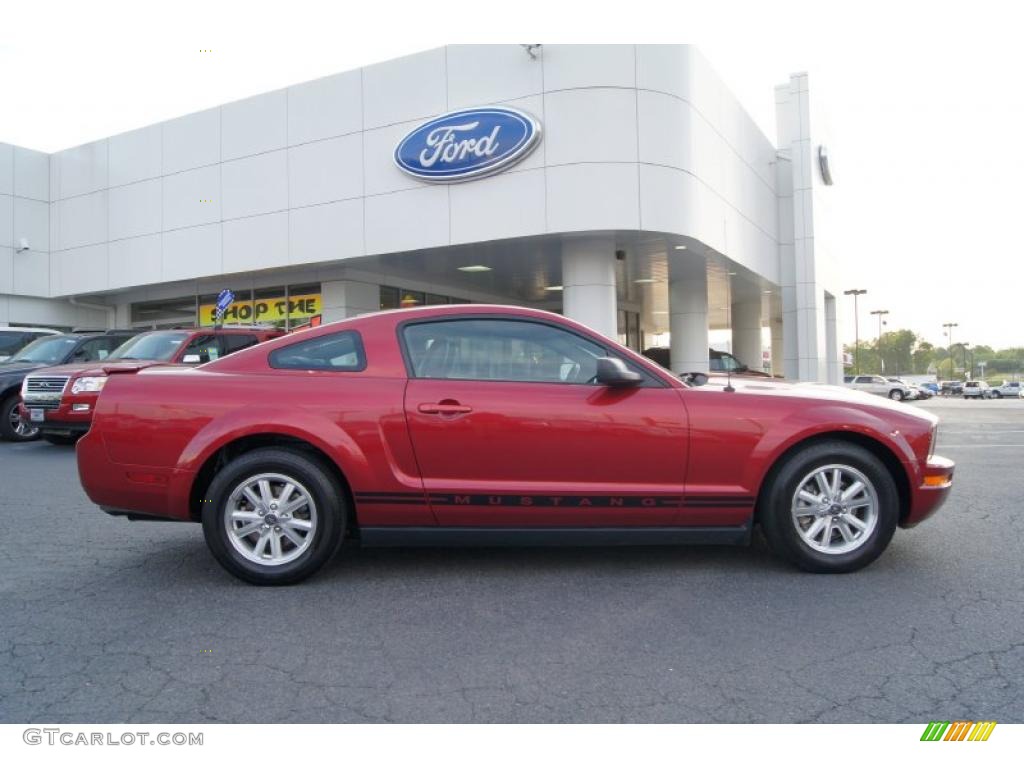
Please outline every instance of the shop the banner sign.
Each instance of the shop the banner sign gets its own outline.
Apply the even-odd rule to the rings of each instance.
[[[503,107],[486,107],[451,112],[419,126],[404,137],[395,148],[394,159],[397,166],[406,173],[422,180],[437,182],[456,182],[493,174],[514,164],[529,154],[540,141],[541,126],[535,118],[520,110]]]
[[[222,322],[228,324],[278,323],[290,316],[292,320],[308,318],[321,313],[321,294],[316,294],[292,295],[287,301],[284,297],[240,301],[232,302],[225,310]],[[214,326],[217,321],[217,303],[200,305],[200,322],[202,326]]]

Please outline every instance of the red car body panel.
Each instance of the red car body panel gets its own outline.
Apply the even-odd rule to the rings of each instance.
[[[58,376],[65,375],[69,377],[57,408],[48,409],[45,414],[45,421],[39,425],[45,429],[48,425],[52,428],[79,428],[83,432],[89,429],[100,392],[71,392],[75,381],[83,377],[109,375],[121,373],[134,373],[151,366],[191,365],[183,362],[188,346],[195,337],[215,333],[219,335],[239,335],[254,336],[261,342],[286,335],[282,329],[232,329],[177,329],[186,334],[169,360],[117,360],[74,363],[35,370],[28,376]],[[24,404],[19,404],[19,414],[24,421],[29,421],[29,413]],[[74,405],[89,405],[87,410],[75,410]]]
[[[306,441],[336,465],[352,493],[357,523],[363,527],[455,527],[534,528],[750,526],[765,476],[786,451],[817,434],[850,433],[883,446],[905,477],[902,525],[914,525],[936,510],[950,490],[952,462],[930,455],[936,418],[926,412],[837,387],[753,379],[691,387],[643,357],[567,319],[525,308],[474,306],[435,307],[379,313],[306,330],[234,354],[195,369],[156,367],[110,378],[98,401],[92,428],[77,447],[80,476],[89,498],[108,510],[179,520],[197,520],[205,488],[196,483],[203,469],[226,446],[242,438],[269,436]],[[405,321],[469,315],[512,317],[558,325],[599,343],[650,376],[655,385],[617,389],[596,385],[411,378],[398,340]],[[343,330],[357,330],[366,352],[366,368],[358,372],[279,370],[269,367],[268,356],[275,349]],[[464,413],[437,413],[437,404],[471,409]]]

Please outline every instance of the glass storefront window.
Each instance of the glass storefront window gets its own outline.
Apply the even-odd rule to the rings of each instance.
[[[239,324],[246,325],[254,323],[254,310],[252,298],[252,291],[247,288],[233,289],[234,301],[228,307],[223,317],[223,324],[230,325]],[[213,326],[216,322],[216,305],[218,293],[200,295],[199,300],[199,324],[204,327]]]
[[[148,329],[159,329],[179,327],[190,327],[195,325],[197,314],[197,300],[195,295],[171,299],[133,303],[131,307],[131,324],[133,328]]]
[[[318,283],[292,285],[288,287],[288,327],[291,328],[308,323],[311,318],[322,313],[321,287]]]
[[[322,312],[321,286],[319,282],[257,289],[232,289],[235,299],[225,312],[222,321],[224,325],[259,325],[290,329],[310,323],[310,319]],[[131,307],[132,328],[149,329],[161,329],[195,327],[211,327],[215,325],[217,292],[198,296],[188,296],[167,300],[133,303]]]
[[[380,306],[381,310],[452,304],[470,304],[468,300],[445,295],[425,292],[406,288],[381,285],[380,290]]]
[[[380,309],[384,310],[395,309],[399,308],[399,289],[391,286],[380,286]]]

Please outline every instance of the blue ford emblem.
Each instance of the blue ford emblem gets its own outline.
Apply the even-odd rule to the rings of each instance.
[[[394,159],[399,168],[413,177],[434,182],[450,182],[476,178],[495,173],[517,162],[531,152],[540,140],[541,126],[535,118],[519,110],[503,107],[484,107],[451,112],[421,125],[404,137],[395,149]]]

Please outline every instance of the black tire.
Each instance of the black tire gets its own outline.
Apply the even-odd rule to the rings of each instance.
[[[53,445],[60,446],[74,446],[83,435],[79,434],[64,435],[62,434],[51,434],[43,433],[42,438]]]
[[[992,395],[997,399],[1002,399],[1003,397],[1002,393],[998,391],[997,391]]]
[[[39,428],[31,428],[27,431],[20,431],[14,426],[13,421],[17,414],[17,409],[20,402],[20,394],[12,393],[0,402],[0,438],[12,442],[24,442],[37,439],[39,435]]]
[[[274,586],[293,584],[306,579],[322,567],[339,549],[345,532],[347,507],[342,490],[322,461],[306,452],[276,448],[260,448],[244,454],[230,462],[216,474],[206,494],[209,501],[203,504],[202,522],[205,539],[210,550],[219,563],[234,576],[255,585]],[[305,550],[292,561],[277,565],[265,565],[249,559],[238,550],[227,530],[228,505],[233,493],[245,481],[261,474],[279,475],[302,486],[308,493],[315,507],[315,526],[309,534],[313,539]],[[306,514],[311,516],[311,510],[307,509]]]
[[[903,391],[896,389],[890,391],[889,395],[889,399],[900,401],[904,400],[904,396]]]
[[[877,559],[887,547],[896,529],[899,515],[899,497],[895,481],[886,466],[867,449],[845,441],[832,440],[812,444],[785,458],[769,478],[760,499],[759,518],[766,537],[774,552],[803,570],[818,573],[843,573],[859,570]],[[833,554],[818,551],[807,544],[799,532],[792,510],[799,483],[817,468],[829,465],[842,465],[854,468],[869,480],[877,499],[877,518],[873,529],[862,542],[849,552]]]

